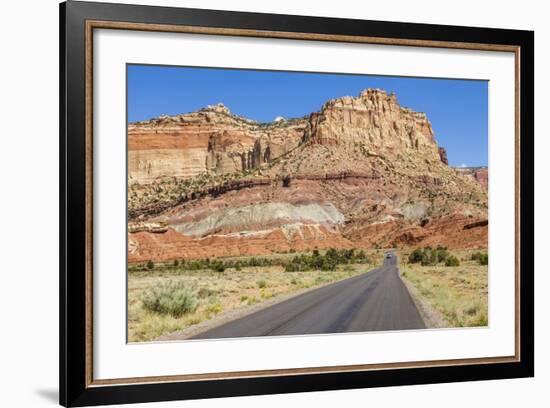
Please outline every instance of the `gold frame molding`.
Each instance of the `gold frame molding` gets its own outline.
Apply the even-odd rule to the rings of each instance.
[[[511,45],[418,40],[360,36],[338,35],[222,28],[121,22],[115,21],[86,20],[86,51],[86,79],[86,132],[85,136],[86,150],[86,260],[85,264],[86,308],[85,388],[119,385],[229,379],[274,376],[288,376],[306,374],[346,372],[450,366],[477,364],[511,363],[521,361],[520,350],[520,198],[520,165],[519,161],[520,143],[520,47]],[[93,33],[93,29],[109,29],[228,36],[285,39],[405,46],[504,52],[514,52],[515,61],[515,249],[515,354],[510,356],[405,362],[297,368],[179,375],[106,379],[93,379],[93,372]]]

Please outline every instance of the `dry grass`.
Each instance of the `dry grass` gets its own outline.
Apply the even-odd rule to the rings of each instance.
[[[372,269],[373,265],[362,264],[358,265],[341,265],[334,271],[287,272],[280,266],[258,267],[247,267],[239,271],[230,268],[221,273],[208,270],[191,271],[175,268],[159,268],[146,272],[129,272],[128,277],[128,338],[130,342],[150,341],[162,335],[181,330],[222,313],[239,309],[248,308],[258,303],[280,296],[347,278]],[[146,295],[167,282],[182,285],[191,290],[198,300],[198,307],[193,312],[187,313],[177,318],[169,314],[161,314],[147,310],[143,305],[143,300]]]
[[[414,285],[422,296],[446,319],[450,327],[465,327],[488,326],[488,267],[470,259],[472,251],[462,251],[450,251],[460,259],[460,266],[450,267],[442,265],[432,266],[422,266],[418,264],[409,264],[404,261],[408,258],[403,254],[400,256],[401,262],[400,268],[402,275]]]

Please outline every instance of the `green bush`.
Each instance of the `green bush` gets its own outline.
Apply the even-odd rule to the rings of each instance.
[[[179,266],[179,262],[177,259],[173,261],[173,263],[174,267],[178,267]]]
[[[450,255],[446,247],[437,246],[439,247],[436,249],[437,257],[437,261],[438,263],[445,262],[446,260]]]
[[[421,263],[422,266],[436,265],[438,262],[438,257],[437,250],[432,250],[432,249],[428,247],[424,249],[422,258]]]
[[[488,254],[482,254],[482,255],[479,260],[480,265],[488,265]]]
[[[261,280],[257,282],[258,287],[261,288],[266,288],[267,284],[265,280]]]
[[[254,258],[249,259],[247,263],[245,260],[245,263],[250,267],[271,266],[273,261],[267,258],[258,258],[252,257]]]
[[[423,252],[420,248],[416,248],[409,256],[409,263],[418,263],[422,261],[423,256]]]
[[[211,269],[216,272],[220,272],[220,273],[224,272],[226,267],[223,262],[216,262],[210,266]]]
[[[461,265],[460,264],[458,258],[452,255],[446,259],[445,265],[449,267],[453,267]]]
[[[147,269],[151,270],[154,269],[155,266],[153,261],[152,260],[148,260],[150,261],[147,261],[146,265]]]
[[[143,307],[152,312],[163,314],[168,314],[177,318],[187,313],[194,312],[198,306],[198,301],[196,296],[190,289],[185,286],[183,282],[177,282],[169,281],[169,282],[157,284],[146,292],[142,299]]]
[[[439,246],[433,250],[431,247],[419,248],[415,249],[409,256],[409,263],[419,263],[423,266],[437,265],[439,263],[444,263],[451,255],[446,247]]]
[[[363,250],[356,252],[355,249],[344,249],[338,250],[331,248],[323,255],[316,249],[309,255],[303,254],[299,256],[295,256],[291,261],[284,264],[285,270],[288,272],[307,271],[313,270],[332,271],[336,270],[337,266],[358,263],[371,263],[371,260],[367,256]]]
[[[477,252],[472,254],[471,259],[474,260],[478,261],[480,265],[488,265],[488,254],[479,252]]]

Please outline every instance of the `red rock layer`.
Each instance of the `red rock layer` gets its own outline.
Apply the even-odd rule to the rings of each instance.
[[[426,224],[412,224],[401,220],[397,220],[384,223],[371,224],[354,230],[346,235],[347,239],[367,247],[377,246],[381,247],[410,248],[429,246],[436,247],[440,245],[452,248],[488,248],[488,225],[481,221],[487,221],[485,219],[456,214],[428,220]],[[477,223],[482,225],[472,228],[466,227]]]
[[[148,260],[159,261],[167,261],[177,259],[200,259],[235,256],[257,256],[293,250],[298,252],[316,249],[341,248],[354,248],[353,244],[338,233],[330,231],[322,226],[313,227],[305,225],[301,230],[288,236],[280,229],[275,229],[269,232],[242,236],[234,235],[225,236],[217,235],[212,235],[205,238],[195,239],[181,234],[170,228],[164,233],[137,232],[129,234],[129,243],[128,262],[132,263],[143,262]]]

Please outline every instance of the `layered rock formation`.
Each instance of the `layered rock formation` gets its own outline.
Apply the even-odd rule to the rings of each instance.
[[[268,124],[262,124],[233,114],[223,104],[213,105],[196,112],[173,116],[163,116],[152,120],[128,124],[128,170],[130,183],[143,184],[172,177],[190,178],[206,172],[221,174],[239,172],[259,168],[262,164],[270,162],[272,158],[282,155],[294,148],[301,142],[307,123],[306,119],[282,120]]]
[[[368,89],[356,97],[343,97],[328,101],[321,109],[305,118],[288,121],[280,118],[269,124],[261,124],[233,115],[222,105],[211,106],[197,112],[129,125],[129,155],[135,159],[129,163],[129,214],[132,225],[140,226],[129,233],[129,262],[185,258],[268,254],[274,251],[298,251],[329,248],[417,246],[425,243],[464,247],[487,247],[487,191],[471,174],[463,174],[448,166],[445,151],[437,145],[432,127],[425,114],[401,107],[396,97],[380,90]],[[143,225],[161,226],[167,231],[148,230]]]
[[[311,126],[311,142],[326,145],[345,145],[354,146],[361,143],[379,154],[382,153],[412,150],[416,153],[432,156],[438,151],[431,125],[424,113],[418,113],[400,106],[395,95],[388,95],[383,91],[376,89],[369,89],[364,91],[356,98],[348,96],[331,100],[324,105],[319,113],[313,113],[310,118]]]

